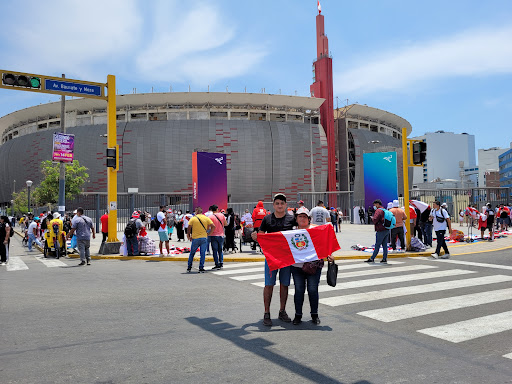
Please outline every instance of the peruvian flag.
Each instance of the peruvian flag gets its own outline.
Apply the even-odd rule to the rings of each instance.
[[[466,209],[466,214],[471,216],[473,219],[477,219],[478,217],[479,211],[476,209],[472,207],[468,206]]]
[[[319,0],[317,0],[317,7],[320,14],[321,12],[321,5]]]
[[[421,214],[422,213],[430,206],[426,203],[421,201],[415,200],[409,200],[409,204],[420,210]]]
[[[258,242],[264,254],[270,270],[271,271],[286,267],[296,263],[308,262],[326,258],[334,252],[340,249],[332,224],[326,224],[306,229],[300,229],[273,233],[261,234],[258,235]]]

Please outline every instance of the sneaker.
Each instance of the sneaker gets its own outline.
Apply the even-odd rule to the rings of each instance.
[[[221,266],[220,265],[216,265],[211,269],[213,270],[217,270],[221,269]]]
[[[272,321],[270,317],[270,313],[265,313],[264,316],[263,321],[263,325],[268,326],[272,326]]]
[[[380,263],[385,264],[387,264],[387,260],[381,260]]]
[[[302,316],[300,315],[295,315],[295,316],[292,322],[294,324],[292,325],[297,325],[301,323],[303,321],[301,320]]]
[[[87,265],[90,266],[91,265],[90,261],[87,261]]]
[[[80,266],[81,266],[86,264],[83,260],[82,262],[77,265]]]
[[[374,263],[374,260],[370,258],[364,262],[370,263]]]
[[[450,258],[450,254],[449,253],[444,255],[439,257],[441,259],[448,259]]]
[[[199,268],[199,273],[203,273],[207,271],[203,268]]]
[[[401,249],[397,252],[401,253],[405,253],[407,251],[405,249]]]
[[[191,272],[192,267],[188,267],[187,270],[188,273]]]
[[[317,325],[320,324],[320,320],[318,316],[318,314],[312,314],[312,319],[311,321],[312,323]]]
[[[432,258],[437,259],[439,258],[439,255],[436,253],[432,253],[431,256]]]
[[[284,322],[290,323],[292,321],[290,317],[287,314],[285,310],[283,310],[279,312],[278,320],[279,319]]]

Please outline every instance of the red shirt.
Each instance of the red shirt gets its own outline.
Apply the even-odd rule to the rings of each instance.
[[[417,217],[417,215],[415,209],[413,207],[409,207],[410,215],[410,219],[416,219]]]
[[[252,217],[253,219],[254,224],[254,228],[259,228],[263,219],[267,214],[267,212],[265,208],[261,207],[256,207],[253,211]]]
[[[101,232],[106,233],[108,233],[108,214],[103,214],[100,219],[101,223]]]

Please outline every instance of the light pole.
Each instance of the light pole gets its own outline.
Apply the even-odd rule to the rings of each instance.
[[[11,200],[11,216],[15,217],[14,216],[14,200]]]
[[[33,183],[31,180],[27,180],[26,182],[27,188],[28,204],[28,212],[30,212],[30,189]]]

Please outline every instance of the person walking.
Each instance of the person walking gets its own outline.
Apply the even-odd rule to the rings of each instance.
[[[90,243],[91,231],[93,239],[95,239],[94,227],[91,219],[83,214],[84,212],[82,207],[78,207],[76,211],[76,215],[72,218],[72,228],[66,238],[70,239],[76,231],[77,242],[77,246],[79,253],[81,262],[77,265],[81,266],[86,264],[90,266]]]
[[[32,246],[34,242],[40,247],[43,247],[42,243],[37,239],[39,227],[38,229],[39,219],[40,221],[39,217],[35,217],[33,221],[30,224],[28,228],[28,251],[31,252],[33,251]]]
[[[227,213],[226,218],[227,225],[225,227],[225,234],[226,250],[228,251],[231,249],[234,254],[235,250],[235,241],[234,243],[235,235],[235,221],[234,212],[232,208],[231,207],[227,209]]]
[[[320,320],[318,315],[319,299],[318,286],[319,286],[322,269],[324,262],[323,260],[312,262],[316,264],[316,271],[312,274],[306,273],[303,269],[304,263],[296,263],[291,266],[291,275],[292,273],[295,289],[294,299],[295,309],[295,315],[292,324],[297,325],[301,323],[303,314],[303,306],[306,288],[307,287],[309,301],[312,321],[313,324],[320,324]],[[311,227],[311,219],[309,210],[304,207],[297,208],[296,219],[298,225],[298,229],[307,229]],[[326,258],[330,261],[334,261],[334,259],[331,255]]]
[[[105,243],[108,237],[108,211],[104,211],[106,212],[101,216],[100,220],[101,222],[102,242],[103,243]]]
[[[11,228],[9,222],[10,224],[8,217],[3,214],[0,218],[0,264],[5,266],[8,262],[9,248],[10,238],[10,232]]]
[[[391,229],[391,246],[394,253],[397,249],[396,239],[398,238],[400,242],[401,252],[405,252],[406,246],[404,235],[404,224],[407,219],[407,217],[403,209],[399,208],[399,201],[394,199],[392,203],[393,207],[389,210],[395,215],[396,223],[395,227]]]
[[[265,261],[265,286],[263,291],[264,301],[264,312],[263,325],[268,326],[272,326],[272,322],[270,314],[270,307],[274,288],[276,281],[277,273],[279,273],[280,287],[280,309],[278,317],[281,321],[289,323],[291,320],[285,310],[288,296],[288,289],[290,284],[291,272],[291,267],[289,266],[270,273],[269,267],[267,261]],[[296,224],[295,216],[287,214],[287,206],[286,195],[279,193],[274,196],[273,205],[274,212],[264,217],[262,221],[258,232],[254,232],[250,235],[256,243],[259,232],[264,233],[271,233],[292,230]]]
[[[252,232],[258,232],[261,224],[263,220],[267,215],[267,211],[264,207],[262,200],[258,201],[256,206],[253,211],[252,215],[254,231]],[[252,251],[256,250],[257,243],[258,242],[254,241],[251,246]]]
[[[157,213],[156,220],[159,226],[157,231],[159,236],[159,245],[160,255],[164,256],[163,255],[163,245],[164,241],[167,252],[167,254],[170,255],[169,240],[165,210],[165,206],[161,205],[160,207],[160,211]]]
[[[175,220],[175,215],[172,209],[168,209],[167,212],[166,218],[167,222],[167,228],[169,240],[172,240],[172,235],[174,230]]]
[[[381,199],[376,199],[373,203],[373,207],[374,213],[372,219],[374,226],[376,234],[375,247],[372,256],[364,262],[373,263],[378,253],[382,244],[383,251],[383,255],[381,263],[387,264],[387,255],[388,253],[387,244],[389,241],[389,236],[390,230],[384,227],[384,213]]]
[[[360,224],[365,224],[365,212],[363,207],[361,205],[359,208],[358,215],[359,213]]]
[[[333,206],[330,209],[330,221],[333,225],[335,229],[336,233],[338,233],[339,232],[338,227],[338,213]]]
[[[323,201],[319,200],[316,207],[313,208],[310,213],[311,215],[312,223],[318,225],[322,225],[328,223],[326,222],[331,222],[331,216],[329,212],[325,207]]]
[[[215,225],[215,229],[210,232],[208,236],[212,248],[213,258],[216,265],[211,269],[221,269],[223,266],[223,253],[224,233],[224,229],[227,225],[226,219],[223,214],[218,213],[218,205],[212,205],[211,208],[212,213],[209,217]]]
[[[441,207],[440,201],[435,201],[433,204],[433,208],[430,214],[430,219],[433,223],[433,227],[436,234],[437,242],[436,249],[435,253],[431,253],[431,257],[435,259],[441,258],[444,259],[448,259],[450,256],[450,254],[445,241],[445,237],[446,229],[451,233],[451,223],[449,215],[447,211]],[[441,247],[445,252],[445,256],[440,256]]]
[[[176,221],[177,237],[178,237],[177,241],[184,241],[185,239],[183,224],[184,214],[183,216],[182,210],[178,210],[176,217]]]
[[[191,243],[190,252],[188,262],[187,272],[191,272],[194,256],[198,248],[200,249],[200,253],[199,272],[205,272],[204,267],[206,252],[207,236],[213,229],[214,231],[216,227],[212,220],[204,215],[201,207],[197,207],[195,210],[195,216],[190,219],[188,223],[187,234],[188,239]]]

